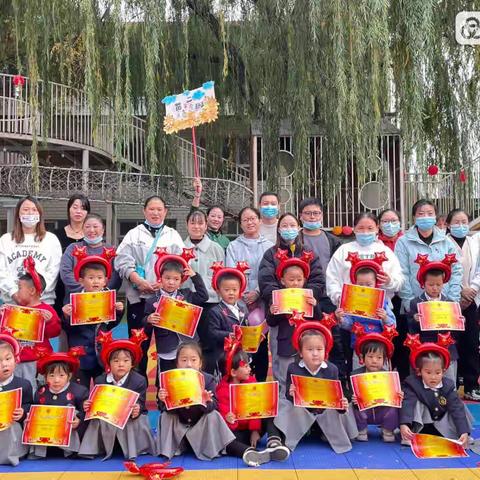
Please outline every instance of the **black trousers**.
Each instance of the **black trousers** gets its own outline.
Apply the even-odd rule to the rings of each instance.
[[[260,344],[257,352],[251,355],[252,359],[251,368],[252,366],[252,372],[255,376],[258,382],[263,382],[267,379],[269,361],[268,354],[268,340],[266,337]]]
[[[153,327],[149,324],[144,325],[143,318],[144,320],[145,302],[143,298],[140,302],[132,304],[127,301],[127,312],[128,334],[131,335],[132,329],[137,329],[144,328],[145,334],[149,337],[141,345],[143,354],[142,359],[137,367],[138,372],[147,378],[147,367],[148,359],[147,354],[151,341],[153,331]]]
[[[393,307],[393,311],[396,318],[398,336],[393,338],[394,352],[392,359],[392,369],[397,369],[401,381],[403,381],[410,373],[409,357],[410,351],[404,344],[408,331],[407,316],[400,314],[401,300],[397,295],[392,298]]]
[[[96,368],[88,369],[79,369],[76,375],[78,383],[84,386],[90,390],[91,383],[92,379],[94,381],[96,377],[104,373],[103,369],[99,366],[94,367]]]
[[[479,348],[480,344],[479,339],[480,332],[478,310],[474,301],[471,305],[462,311],[465,318],[465,332],[457,332],[457,348],[459,356],[458,363],[458,376],[463,377],[464,391],[469,392],[479,387],[478,378],[480,374],[480,369]]]

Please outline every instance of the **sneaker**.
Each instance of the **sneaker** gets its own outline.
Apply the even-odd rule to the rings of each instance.
[[[267,447],[267,451],[269,451],[271,460],[276,461],[285,461],[289,458],[290,454],[290,451],[286,446],[279,444],[274,445],[270,444],[271,445]]]
[[[367,442],[368,440],[368,431],[367,429],[363,429],[358,432],[358,436],[356,438],[357,441],[363,442]]]
[[[270,462],[271,458],[269,449],[264,450],[262,451],[258,451],[252,448],[245,450],[242,458],[245,464],[251,467],[257,467],[260,465]]]
[[[480,390],[478,389],[474,389],[472,390],[464,393],[464,399],[467,400],[473,401],[480,402]]]
[[[395,442],[395,436],[393,432],[385,429],[382,429],[382,433],[383,441],[387,443],[391,443]]]

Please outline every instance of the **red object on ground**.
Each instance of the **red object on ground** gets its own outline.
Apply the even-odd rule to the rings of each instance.
[[[139,466],[135,462],[131,461],[128,461],[123,464],[129,472],[140,475],[144,477],[148,480],[155,478],[164,479],[173,478],[182,473],[183,473],[184,469],[183,467],[169,467],[170,462],[160,463],[149,463]]]

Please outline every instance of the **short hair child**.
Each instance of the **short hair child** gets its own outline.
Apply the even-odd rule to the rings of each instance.
[[[231,369],[236,370],[240,367],[241,362],[250,363],[250,358],[248,354],[244,351],[240,349],[234,355],[232,360]],[[227,356],[225,351],[219,359],[218,362],[219,369],[222,374],[229,376],[231,372],[226,372],[226,362]]]
[[[385,346],[382,342],[374,341],[368,341],[363,344],[361,350],[361,354],[363,358],[369,353],[374,353],[381,352],[385,360],[387,357],[387,351]]]
[[[35,288],[35,285],[32,276],[28,273],[23,273],[23,274],[19,276],[19,281],[23,281],[28,282],[30,288]],[[41,285],[41,289],[42,291],[37,295],[40,297],[46,287],[46,283],[45,279],[43,275],[37,273],[38,276],[40,280]]]
[[[236,280],[240,287],[241,283],[240,280],[237,275],[230,273],[227,272],[220,275],[217,282],[218,287],[220,287],[223,282],[231,280]]]
[[[180,262],[172,261],[167,261],[169,262],[165,262],[161,269],[160,273],[161,273],[162,276],[165,272],[174,272],[179,274],[182,275],[184,274],[184,269]]]
[[[444,361],[444,360],[442,356],[434,352],[428,351],[430,352],[426,352],[419,355],[418,356],[415,362],[415,365],[419,373],[421,371],[423,367],[426,362],[440,362],[443,370],[445,366]]]
[[[87,270],[99,271],[102,271],[105,276],[107,274],[105,266],[100,263],[92,262],[93,263],[88,263],[83,266],[80,270],[79,274],[80,278],[85,278]]]

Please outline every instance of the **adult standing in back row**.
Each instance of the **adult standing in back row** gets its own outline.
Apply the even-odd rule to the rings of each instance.
[[[273,192],[263,192],[260,197],[259,204],[260,220],[261,220],[259,233],[265,238],[275,244],[277,240],[277,228],[279,212],[279,198],[277,194]]]

